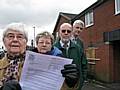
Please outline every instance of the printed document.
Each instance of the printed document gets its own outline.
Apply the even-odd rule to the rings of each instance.
[[[65,64],[70,64],[72,63],[72,59],[70,59],[54,56],[41,54],[29,51],[27,51],[26,54],[26,56],[22,72],[20,80],[20,85],[22,86],[22,90],[60,90],[60,88],[61,88],[64,81],[64,77],[63,79],[61,72],[61,69],[63,69]]]

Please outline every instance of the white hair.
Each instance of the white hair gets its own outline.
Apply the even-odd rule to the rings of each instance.
[[[84,28],[84,22],[81,20],[76,20],[75,22],[74,20],[73,27],[75,24],[79,24],[83,26]]]
[[[3,35],[3,40],[6,35],[8,31],[12,30],[17,31],[23,34],[24,35],[26,40],[28,40],[28,34],[25,30],[25,24],[21,23],[10,23],[12,24],[8,24],[4,30]]]

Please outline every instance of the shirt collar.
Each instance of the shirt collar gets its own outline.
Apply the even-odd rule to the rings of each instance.
[[[60,44],[62,48],[64,44],[64,43],[60,40]],[[70,46],[70,41],[67,43],[68,47],[67,48],[71,47]]]

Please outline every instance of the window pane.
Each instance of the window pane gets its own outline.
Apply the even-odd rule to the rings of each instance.
[[[90,24],[94,23],[93,22],[93,12],[91,12],[90,15]]]
[[[86,14],[85,15],[85,23],[86,27],[89,26],[93,25],[93,11],[91,11]]]
[[[115,0],[115,12],[116,14],[120,13],[120,0]]]

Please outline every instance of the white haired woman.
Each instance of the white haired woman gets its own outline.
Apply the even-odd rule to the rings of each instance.
[[[0,86],[1,86],[0,90],[22,90],[20,84],[19,85],[19,81],[21,74],[21,73],[23,66],[25,58],[25,53],[28,39],[27,32],[26,34],[24,24],[20,23],[13,23],[9,25],[8,25],[3,34],[3,41],[6,48],[7,53],[5,55],[2,59],[1,61],[0,59]],[[73,73],[74,72],[75,75],[77,72],[72,70],[76,70],[76,66],[75,65],[68,65],[64,67],[66,68],[62,70],[62,75],[67,76],[71,76],[71,68]],[[39,42],[40,44],[42,43],[43,45],[43,42]],[[71,81],[73,81],[73,79],[68,80]],[[52,44],[54,42],[51,42],[51,46]],[[45,34],[47,34],[46,32]],[[58,55],[57,53],[56,55]],[[72,66],[72,68],[70,67]],[[69,72],[70,70],[70,74]],[[47,43],[48,45],[48,42]],[[61,52],[60,53],[61,55]]]
[[[27,32],[25,30],[25,25],[21,23],[12,23],[10,24],[6,27],[4,32],[3,33],[3,42],[5,46],[6,50],[7,51],[5,55],[0,61],[0,84],[1,88],[0,90],[21,90],[21,88],[18,82],[20,77],[22,68],[24,61],[25,54],[28,38]]]

